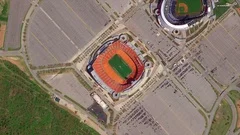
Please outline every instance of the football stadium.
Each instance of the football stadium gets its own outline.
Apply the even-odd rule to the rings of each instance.
[[[211,12],[211,8],[210,7],[212,3],[211,4],[211,0],[159,0],[157,8],[155,10],[155,14],[157,15],[157,19],[160,25],[163,23],[170,27],[170,28],[177,29],[188,29],[190,25],[192,25],[197,22],[201,20],[200,19],[207,15]]]
[[[92,56],[89,62],[87,67],[87,71],[94,80],[106,91],[114,96],[118,96],[118,94],[124,91],[130,90],[141,78],[144,72],[144,63],[145,61],[143,56],[139,49],[135,46],[125,40],[127,39],[126,35],[121,35],[118,37],[116,37],[111,40],[109,40],[100,47]]]

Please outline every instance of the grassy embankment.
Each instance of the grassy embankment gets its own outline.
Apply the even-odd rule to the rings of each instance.
[[[0,134],[19,134],[36,135],[40,134],[42,135],[46,134],[57,135],[69,135],[73,134],[86,135],[98,135],[98,133],[88,126],[82,123],[75,117],[66,111],[57,106],[54,102],[51,101],[50,96],[43,91],[35,82],[31,81],[27,75],[22,71],[14,65],[7,61],[0,60],[0,116]]]
[[[237,118],[238,116],[237,124],[235,128],[235,130],[236,130],[240,128],[240,93],[238,91],[234,90],[233,90],[228,93],[230,94],[228,94],[231,99],[235,105],[236,108],[238,113]]]
[[[230,4],[234,2],[234,0],[219,0],[218,4],[217,2],[216,4],[216,8],[214,10],[215,15],[216,13],[216,17],[217,19],[223,15],[229,8],[228,6],[223,6],[221,5],[226,5],[228,2]]]
[[[209,134],[210,135],[226,135],[227,132],[231,124],[232,120],[232,111],[230,106],[226,100],[223,100],[220,104],[218,108],[213,121],[212,124]]]

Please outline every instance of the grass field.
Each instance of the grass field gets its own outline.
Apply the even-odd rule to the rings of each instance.
[[[202,11],[202,0],[177,0],[177,4],[176,8],[178,9],[176,9],[178,14],[183,15],[189,14],[188,15],[199,13]]]
[[[55,103],[50,100],[50,96],[43,91],[36,83],[30,80],[28,76],[14,65],[7,61],[0,60],[0,116],[0,135],[13,134],[38,135],[45,135],[49,134],[54,135],[98,135],[98,133],[91,128],[86,125],[82,123],[76,118],[72,115],[71,115],[66,111],[57,106]]]
[[[235,0],[220,0],[216,3],[214,4],[216,4],[216,8],[214,10],[214,14],[216,14],[216,17],[217,19],[221,17],[229,8],[228,6],[224,7],[226,6],[218,6],[221,5],[226,5],[228,3],[232,4],[234,1]]]
[[[10,4],[10,0],[0,0],[0,21],[7,22],[8,21],[8,17]]]
[[[240,93],[238,91],[234,90],[233,90],[228,93],[230,94],[228,94],[231,99],[234,103],[235,105],[239,99],[240,101]]]
[[[235,105],[235,106],[237,110],[238,115],[236,116],[238,117],[237,124],[235,130],[240,128],[240,93],[238,91],[234,90],[233,90],[228,93],[230,94],[228,94],[231,99]]]
[[[113,56],[109,61],[109,63],[111,66],[118,74],[119,75],[123,78],[124,78],[124,79],[128,77],[128,76],[132,71],[131,69],[127,64],[120,56],[116,54],[116,55]]]
[[[210,131],[209,135],[226,135],[227,132],[231,124],[232,120],[232,111],[230,106],[227,102],[226,100],[223,100],[219,106],[215,115]]]

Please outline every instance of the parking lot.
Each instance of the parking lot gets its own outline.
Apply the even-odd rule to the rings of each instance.
[[[121,15],[127,11],[132,5],[133,4],[132,0],[118,0],[120,1],[112,0],[98,0],[102,3],[105,3],[108,7],[112,9],[117,13],[120,15]]]
[[[119,119],[117,127],[117,134],[122,135],[127,135],[125,134],[132,135],[148,135],[146,134],[154,135],[167,135],[166,131],[162,128],[158,122],[154,120],[154,118],[140,103],[135,103],[137,104],[132,105],[132,107]]]
[[[106,14],[102,10],[93,0],[86,1],[66,0],[68,1],[49,0],[45,0],[41,2],[40,7],[37,8],[33,14],[32,20],[30,20],[29,34],[28,51],[30,55],[30,60],[32,64],[36,66],[52,64],[53,63],[63,63],[67,62],[79,51],[85,47],[87,43],[95,37],[105,25],[109,23],[110,20]],[[38,59],[42,58],[37,56],[41,56],[46,57],[44,61]],[[80,11],[85,9],[84,13]],[[42,48],[38,51],[37,48]],[[77,7],[80,6],[81,10]],[[32,42],[34,42],[32,46]],[[49,60],[46,58],[50,58]],[[43,47],[36,47],[41,46]],[[91,8],[87,7],[93,7]]]
[[[217,98],[217,97],[216,93],[215,93],[213,88],[209,82],[203,77],[202,77],[200,73],[195,70],[191,70],[183,77],[182,81],[184,85],[187,89],[188,92],[191,93],[194,98],[208,111],[210,111],[215,102]]]
[[[190,93],[206,110],[210,111],[217,98],[217,96],[215,92],[214,93],[214,89],[210,83],[206,80],[204,76],[197,71],[188,61],[188,60],[183,61],[185,62],[180,62],[181,60],[175,64],[174,63],[173,71],[175,75],[186,89],[188,93]]]
[[[170,80],[166,80],[158,86],[155,90],[144,99],[143,100],[141,104],[143,104],[144,108],[151,114],[168,133],[169,134],[180,134],[184,135],[203,134],[205,127],[205,122],[204,118],[198,111],[181,92]]]
[[[83,87],[74,75],[73,73],[65,73],[61,74],[58,74],[46,75],[42,78],[55,89],[56,89],[62,93],[64,95],[66,95],[81,105],[85,108],[87,109],[89,107],[94,103],[93,99],[90,95],[89,91]]]
[[[129,30],[139,37],[139,39],[143,41],[151,51],[152,51],[159,55],[166,60],[169,61],[175,57],[180,51],[179,50],[173,42],[162,33],[160,28],[153,22],[145,11],[141,9],[137,9],[139,10],[129,19],[125,22],[125,24]]]
[[[32,0],[10,0],[10,7],[8,20],[7,29],[5,40],[4,46],[5,44],[5,50],[12,49],[19,49],[21,45],[20,40],[21,30],[22,22],[30,6],[31,1],[34,1]]]
[[[230,14],[224,21],[219,23],[211,32],[200,41],[198,49],[199,53],[198,54],[198,59],[199,61],[207,71],[211,72],[210,73],[220,84],[227,85],[234,81],[237,76],[238,78],[240,71],[240,47],[239,49],[240,41],[239,36],[240,24],[240,20],[238,16],[233,14]]]
[[[174,134],[188,135],[199,134],[203,134],[205,127],[205,119],[198,111],[181,92],[170,80],[166,80],[155,88],[153,92],[149,93],[146,97],[131,107],[123,117],[119,119],[118,128],[122,134],[134,134],[134,133],[138,134],[142,134],[146,133],[154,135]]]

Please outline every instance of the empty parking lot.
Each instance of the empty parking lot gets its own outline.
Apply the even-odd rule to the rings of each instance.
[[[133,105],[123,117],[119,119],[119,123],[118,127],[120,134],[131,134],[135,133],[139,134],[143,133],[150,133],[153,135],[163,134],[176,135],[184,135],[203,134],[205,127],[205,120],[203,116],[199,112],[189,101],[173,83],[169,80],[166,80],[156,87],[154,91],[150,93],[136,105]]]
[[[22,22],[30,6],[32,0],[10,0],[10,7],[8,20],[6,36],[4,45],[6,46],[4,47],[6,50],[11,49],[19,49],[21,44],[20,43],[20,38]]]
[[[114,0],[98,0],[102,3],[105,3],[108,7],[112,9],[117,13],[120,15],[121,15],[127,11],[133,4],[132,0],[116,0],[118,1]]]
[[[199,61],[206,69],[220,84],[227,85],[234,81],[237,76],[239,76],[240,70],[240,47],[239,49],[240,43],[239,35],[240,25],[240,20],[238,16],[239,15],[231,14],[222,22],[218,23],[218,24],[208,35],[203,37],[199,44],[198,51],[199,51],[198,55],[198,59]]]
[[[216,93],[215,93],[213,88],[209,82],[203,77],[202,77],[200,73],[195,70],[192,70],[186,74],[183,78],[182,80],[184,85],[187,89],[189,93],[191,93],[194,98],[200,102],[200,103],[206,110],[210,111],[215,102],[217,98],[217,97]]]
[[[87,1],[65,0],[61,1],[55,0],[43,0],[40,5],[34,12],[30,21],[29,34],[28,51],[30,55],[30,60],[32,64],[36,66],[52,64],[53,63],[61,63],[68,62],[76,53],[84,48],[88,42],[94,38],[106,24],[110,23],[110,20],[103,10],[95,1],[91,0]],[[48,55],[42,57],[47,57],[51,59],[43,61],[39,60],[41,55]],[[35,49],[37,48],[42,48],[39,50]]]
[[[85,108],[87,109],[88,107],[92,105],[94,101],[90,95],[89,91],[83,87],[74,75],[73,73],[64,73],[62,74],[57,74],[47,75],[43,76],[43,79],[55,89],[56,89],[62,92],[63,95],[66,95],[81,105]]]

